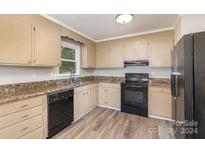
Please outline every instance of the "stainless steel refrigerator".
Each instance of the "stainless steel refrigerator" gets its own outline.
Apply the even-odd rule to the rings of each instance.
[[[172,48],[172,66],[171,80],[172,102],[172,117],[174,121],[173,126],[176,139],[177,138],[205,138],[205,32],[201,32],[199,33],[190,34],[183,36],[179,42]]]

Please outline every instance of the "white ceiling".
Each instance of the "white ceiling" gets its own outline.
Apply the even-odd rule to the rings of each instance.
[[[120,24],[115,21],[115,14],[51,14],[53,15],[48,15],[59,21],[86,36],[87,36],[93,40],[98,41],[109,39],[115,37],[120,37],[126,35],[132,35],[140,33],[145,33],[151,31],[159,31],[164,29],[168,29],[172,28],[177,17],[177,15],[175,14],[135,14],[133,19],[130,23],[123,25]]]

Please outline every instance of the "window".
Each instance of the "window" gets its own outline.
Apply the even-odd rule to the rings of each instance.
[[[72,73],[75,73],[75,75],[79,75],[80,59],[80,45],[70,43],[66,42],[62,42],[61,45],[61,66],[59,68],[59,74],[62,75],[68,75]]]

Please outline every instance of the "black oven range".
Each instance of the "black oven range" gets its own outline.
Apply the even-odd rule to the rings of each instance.
[[[121,112],[125,112],[127,113],[134,114],[146,117],[148,117],[148,90],[149,74],[145,73],[126,73],[125,76],[125,82],[122,82],[121,85]]]

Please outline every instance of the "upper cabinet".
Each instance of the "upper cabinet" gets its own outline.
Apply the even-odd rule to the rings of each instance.
[[[124,67],[123,62],[124,57],[123,54],[123,44],[119,43],[121,42],[115,41],[117,42],[113,42],[110,46],[109,51],[109,67],[114,68],[122,68]]]
[[[173,31],[166,31],[168,32],[156,33],[154,36],[151,40],[151,44],[150,61],[150,67],[171,67],[171,49],[173,45],[173,40],[174,34],[173,36]]]
[[[143,35],[134,37],[126,38],[115,40],[103,42],[100,42],[96,44],[96,67],[99,68],[122,68],[123,66],[123,61],[132,60],[148,60],[149,62],[149,66],[152,67],[171,67],[171,50],[173,43],[174,34],[173,31],[164,31],[166,32],[162,32],[156,33]]]
[[[89,43],[87,44],[82,44],[81,47],[81,67],[84,68],[95,68],[96,64],[95,55],[96,57],[96,52],[95,43]]]
[[[60,55],[61,27],[58,25],[39,15],[0,15],[0,34],[1,32],[0,39],[0,64],[3,65],[29,66],[40,66],[51,67],[58,66],[60,62]]]
[[[3,65],[30,65],[32,62],[32,24],[30,19],[32,19],[27,15],[0,15],[0,64]]]
[[[150,57],[150,67],[171,67],[171,49],[173,45],[173,37],[174,39],[173,31],[168,31],[166,32],[156,33],[152,38],[150,42],[151,42]]]
[[[61,27],[58,25],[48,20],[43,17],[37,15],[33,17],[34,29],[34,40],[35,38],[34,45],[34,65],[43,66],[56,66],[60,65],[61,44]]]
[[[149,60],[150,47],[150,43],[145,41],[140,41],[128,40],[130,41],[126,41],[125,40],[123,49],[124,55],[124,60],[128,61],[131,60]]]
[[[109,54],[110,50],[110,45],[105,43],[99,43],[101,44],[97,44],[96,47],[96,68],[108,68],[109,66],[109,56],[110,58]]]
[[[121,42],[113,41],[115,42],[103,42],[96,45],[96,68],[123,68],[123,44],[119,43]]]
[[[124,41],[123,45],[124,43],[123,48],[124,56],[124,60],[129,61],[130,60],[134,60],[135,54],[135,48],[134,41],[130,40],[124,40]]]
[[[134,60],[149,60],[150,49],[151,47],[150,48],[150,43],[148,42],[136,42],[135,45]]]

